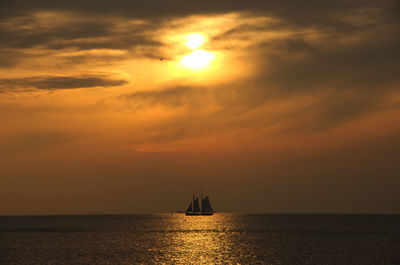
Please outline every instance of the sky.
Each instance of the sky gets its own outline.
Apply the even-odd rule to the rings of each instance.
[[[191,1],[175,0],[54,1],[2,0],[0,8],[0,215],[49,214],[155,213],[184,210],[191,200],[193,189],[199,194],[202,186],[216,211],[259,213],[400,213],[400,34],[400,2],[387,0],[282,1],[246,0]]]

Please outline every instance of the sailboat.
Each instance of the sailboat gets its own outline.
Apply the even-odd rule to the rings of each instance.
[[[208,196],[206,196],[203,200],[203,193],[201,189],[201,210],[199,204],[199,199],[197,198],[195,198],[195,194],[193,191],[193,197],[192,201],[189,205],[185,213],[185,214],[190,216],[209,215],[213,215],[214,212],[211,206],[210,201]]]

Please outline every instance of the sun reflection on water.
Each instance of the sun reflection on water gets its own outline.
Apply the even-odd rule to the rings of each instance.
[[[223,214],[215,214],[212,216],[186,216],[182,214],[176,214],[169,218],[168,226],[165,231],[166,241],[169,245],[168,249],[156,262],[171,264],[220,264],[225,263],[232,264],[238,264],[238,258],[242,255],[237,249],[237,244],[235,239],[239,234],[237,223],[232,222],[232,216],[227,216]]]
[[[208,264],[218,262],[216,261],[223,262],[217,257],[224,252],[224,248],[230,244],[222,244],[220,237],[220,233],[222,233],[219,228],[219,224],[221,220],[221,215],[205,216],[190,216],[178,215],[176,218],[172,219],[172,227],[176,232],[171,235],[171,253],[175,253],[175,256],[172,262],[189,264],[190,263],[199,263]]]

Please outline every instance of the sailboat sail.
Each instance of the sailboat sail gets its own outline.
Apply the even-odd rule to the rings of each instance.
[[[195,192],[193,192],[193,198],[186,211],[185,214],[191,216],[204,216],[204,215],[208,216],[213,215],[214,211],[211,206],[208,195],[207,197],[203,199],[203,194],[201,191],[201,197],[200,199],[195,197]],[[201,209],[200,206],[200,202],[201,204]]]
[[[193,202],[193,211],[196,213],[200,212],[200,210],[198,198],[196,198]]]
[[[192,201],[186,211],[187,212],[192,212],[193,210],[192,205]]]
[[[204,199],[203,198],[202,204],[202,208],[203,212],[213,212],[213,210],[210,203],[208,196]]]

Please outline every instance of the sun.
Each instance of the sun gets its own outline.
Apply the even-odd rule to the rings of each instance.
[[[181,62],[184,66],[196,69],[198,70],[203,68],[207,66],[212,60],[214,56],[212,53],[202,50],[194,50],[193,52],[188,55],[184,56]]]
[[[186,40],[185,45],[194,51],[191,52],[191,53],[183,57],[180,63],[186,67],[191,68],[196,70],[200,70],[206,67],[212,61],[214,57],[213,53],[203,50],[198,48],[205,43],[206,39],[207,38],[203,35],[198,33],[194,33],[186,36]]]
[[[195,34],[191,34],[186,37],[187,40],[185,44],[188,47],[192,49],[195,49],[202,45],[205,41],[205,37],[203,35],[196,33]]]

